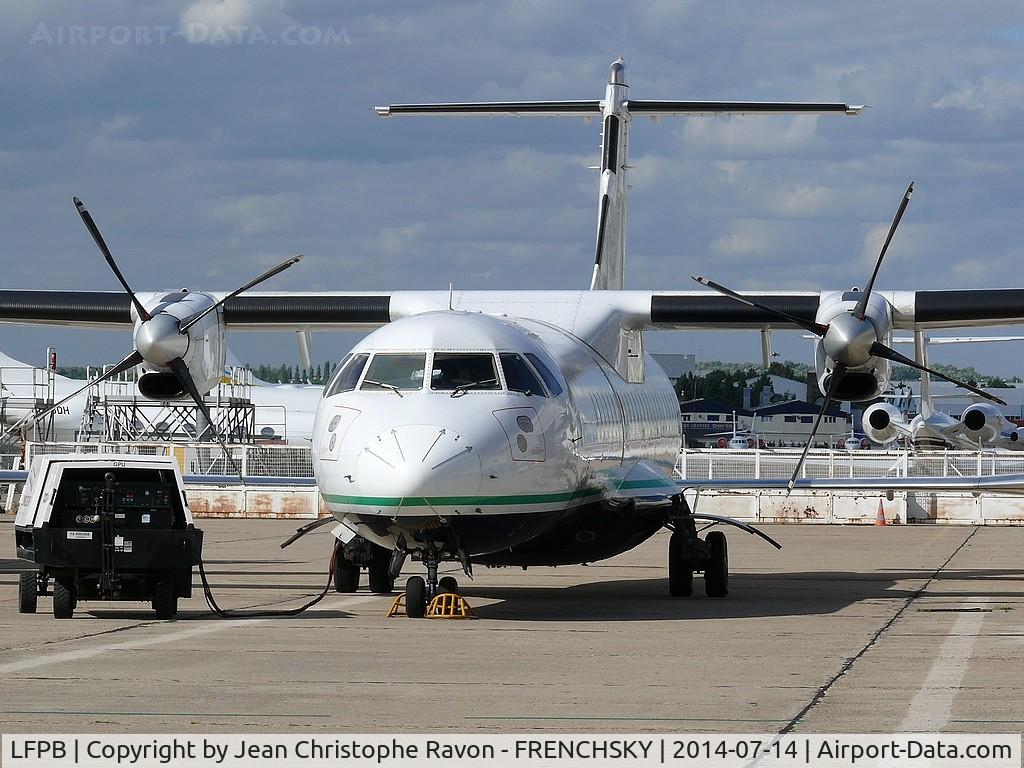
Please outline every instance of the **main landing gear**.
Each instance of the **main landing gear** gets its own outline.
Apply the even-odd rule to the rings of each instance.
[[[339,550],[334,567],[334,589],[340,593],[353,593],[359,589],[362,569],[367,568],[370,591],[379,594],[386,594],[393,591],[395,579],[392,573],[392,552],[357,536]]]
[[[702,540],[697,533],[696,521],[707,521],[713,524],[727,524],[759,536],[780,550],[782,545],[763,532],[745,523],[720,516],[693,513],[684,497],[680,494],[674,497],[667,527],[672,530],[668,550],[669,592],[674,597],[691,597],[693,590],[693,576],[695,572],[703,572],[705,593],[708,597],[719,598],[727,596],[729,589],[728,545],[725,534],[720,531],[710,531]]]

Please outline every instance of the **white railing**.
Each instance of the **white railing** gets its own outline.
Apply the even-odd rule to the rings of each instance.
[[[1024,473],[1024,452],[958,451],[913,452],[903,451],[852,451],[815,449],[809,452],[801,472],[801,478],[864,478],[887,477],[949,477]],[[682,449],[676,464],[676,473],[682,479],[786,479],[790,477],[802,451],[794,449]]]
[[[26,466],[30,466],[33,456],[58,453],[86,453],[156,455],[175,456],[184,475],[231,475],[235,472],[217,443],[95,442],[39,443],[29,442],[25,447]],[[283,445],[229,445],[228,450],[244,476],[251,477],[290,477],[313,478],[311,447]]]

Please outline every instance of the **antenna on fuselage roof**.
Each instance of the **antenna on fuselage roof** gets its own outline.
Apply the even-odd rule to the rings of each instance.
[[[450,116],[495,116],[499,115],[583,117],[588,120],[597,115],[602,117],[601,159],[598,195],[598,214],[596,244],[591,289],[623,289],[624,273],[627,187],[626,183],[628,136],[632,117],[735,115],[746,114],[816,114],[837,113],[859,115],[864,106],[835,103],[797,102],[689,101],[641,100],[627,98],[628,83],[623,58],[618,58],[610,65],[604,100],[525,101],[399,104],[374,107],[379,117],[439,115]]]
[[[453,311],[453,282],[449,282],[448,303],[448,309]]]

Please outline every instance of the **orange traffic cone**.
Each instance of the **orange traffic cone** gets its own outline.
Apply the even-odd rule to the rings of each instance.
[[[876,517],[875,526],[886,526],[887,524],[882,500],[880,498],[877,512]]]

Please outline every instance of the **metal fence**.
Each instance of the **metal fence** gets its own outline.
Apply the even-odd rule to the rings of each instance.
[[[1024,453],[949,451],[914,453],[906,451],[867,451],[811,450],[799,475],[805,478],[866,478],[889,477],[949,477],[1024,473]],[[726,449],[684,449],[677,458],[676,473],[682,479],[788,479],[796,466],[801,450],[767,449],[736,450]]]
[[[29,467],[33,456],[60,453],[167,455],[175,457],[184,475],[231,475],[235,472],[220,446],[214,443],[101,442],[35,443],[30,441],[25,448],[25,465]],[[270,445],[228,445],[229,452],[245,477],[284,477],[313,478],[310,446]]]

